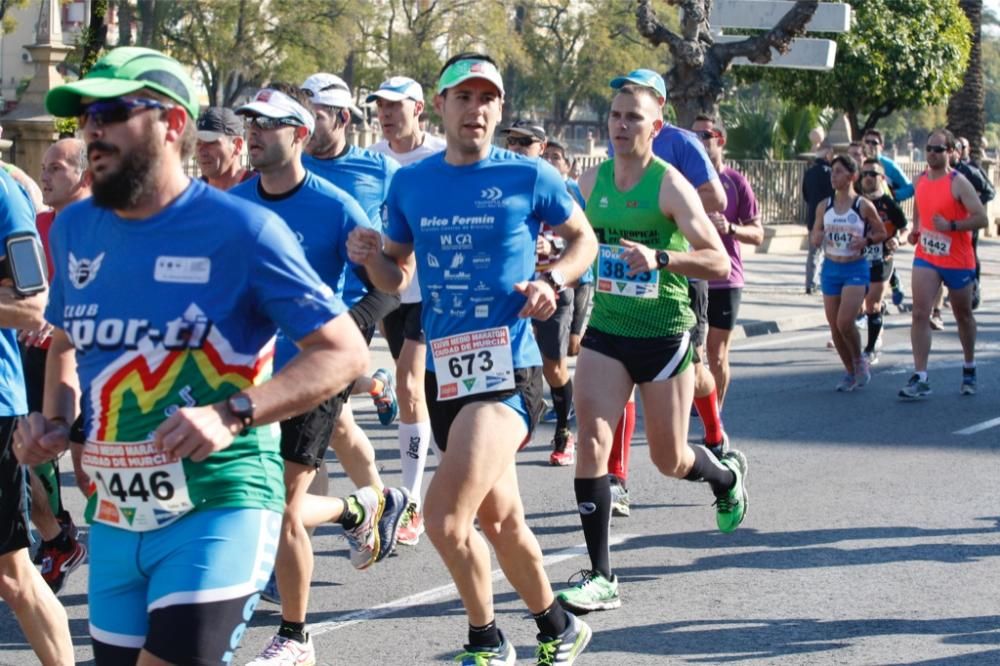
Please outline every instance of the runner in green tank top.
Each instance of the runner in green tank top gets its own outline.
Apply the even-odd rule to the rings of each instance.
[[[626,191],[620,191],[615,183],[615,160],[609,160],[599,165],[590,195],[587,216],[601,244],[595,266],[597,284],[590,326],[605,333],[629,337],[649,338],[676,335],[690,329],[695,323],[688,296],[688,282],[685,276],[666,269],[644,271],[629,277],[627,264],[620,258],[627,249],[618,243],[624,238],[657,250],[684,252],[689,244],[673,219],[664,213],[658,204],[661,186],[670,165],[653,155],[651,160],[637,183]]]
[[[695,321],[688,300],[687,277],[709,280],[727,277],[731,265],[720,238],[706,215],[695,189],[679,173],[652,155],[652,140],[663,126],[661,107],[666,98],[664,82],[654,71],[639,70],[610,83],[616,90],[607,124],[616,156],[584,174],[579,182],[587,203],[586,212],[599,240],[594,307],[577,365],[575,400],[579,432],[575,492],[592,567],[575,586],[560,593],[559,600],[566,607],[579,613],[620,607],[617,579],[611,571],[609,545],[611,502],[608,460],[612,445],[612,424],[617,422],[634,387],[638,386],[645,408],[645,428],[652,461],[665,476],[709,483],[716,498],[717,525],[722,532],[732,532],[742,521],[748,504],[745,488],[746,458],[735,449],[717,459],[704,445],[690,446],[687,439],[694,380],[689,330]]]

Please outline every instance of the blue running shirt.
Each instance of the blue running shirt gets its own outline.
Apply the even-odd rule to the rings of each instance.
[[[71,205],[58,216],[49,235],[55,269],[46,319],[66,332],[76,351],[87,440],[111,443],[106,450],[135,450],[124,443],[149,441],[151,433],[178,407],[213,404],[236,392],[267,381],[271,373],[277,327],[294,341],[308,336],[346,308],[310,267],[294,235],[276,214],[195,180],[168,208],[145,220],[126,220],[88,200]],[[183,471],[194,508],[238,507],[283,510],[283,484],[277,425],[255,427],[199,464],[184,458]],[[129,512],[116,513],[114,504],[101,499],[98,521],[135,528]],[[157,512],[156,522],[169,523],[175,516]]]
[[[308,155],[303,155],[303,164],[305,168],[333,184],[355,198],[365,212],[374,228],[381,230],[381,210],[386,198],[391,181],[399,166],[395,160],[382,154],[350,145],[342,155],[331,159],[318,159]],[[348,272],[343,296],[348,305],[354,305],[368,292],[362,281],[352,272]]]
[[[532,279],[535,266],[535,243],[542,221],[554,226],[564,223],[571,216],[574,204],[559,173],[548,163],[492,147],[487,157],[474,165],[454,166],[445,162],[443,152],[398,170],[386,203],[385,219],[386,235],[395,242],[414,245],[423,302],[422,322],[428,342],[428,371],[434,370],[433,342],[464,333],[508,326],[514,369],[542,365],[529,320],[517,317],[527,299],[513,290],[515,283]]]
[[[351,272],[354,265],[348,261],[346,245],[347,236],[355,226],[371,226],[363,210],[348,193],[308,171],[305,178],[293,191],[275,197],[269,196],[260,189],[260,179],[256,178],[232,188],[229,193],[260,205],[278,214],[294,233],[308,261],[320,278],[340,296],[343,294],[345,272]],[[275,370],[279,370],[299,351],[293,341],[279,333],[276,347]]]
[[[0,328],[0,418],[27,414],[27,403],[16,329]],[[6,241],[12,234],[22,232],[35,232],[33,208],[26,192],[5,170],[0,169],[0,246],[0,258],[6,258]]]

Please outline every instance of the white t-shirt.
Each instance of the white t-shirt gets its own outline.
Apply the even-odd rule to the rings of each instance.
[[[397,153],[390,147],[388,141],[383,139],[372,145],[368,149],[394,158],[400,165],[405,166],[419,161],[431,155],[446,150],[446,141],[442,138],[425,132],[422,144],[409,152]],[[418,276],[415,274],[409,285],[400,295],[401,303],[417,303],[421,301]]]

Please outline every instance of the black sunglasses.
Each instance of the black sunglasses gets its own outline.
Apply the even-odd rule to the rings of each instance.
[[[506,141],[507,145],[515,145],[523,147],[528,147],[537,142],[541,142],[537,139],[532,137],[521,137],[507,136]]]
[[[260,115],[247,117],[247,125],[256,127],[263,130],[271,130],[280,128],[286,126],[303,126],[303,123],[297,119],[291,117],[281,118],[272,118]]]
[[[878,177],[883,175],[882,172],[871,170],[867,171],[862,171],[862,175],[866,177]]]
[[[928,152],[936,153],[938,154],[946,152],[950,149],[946,146],[942,145],[938,145],[928,144],[925,149]]]
[[[78,123],[82,128],[90,119],[99,127],[110,124],[125,122],[132,116],[135,110],[159,109],[163,110],[174,108],[174,105],[168,105],[152,99],[142,98],[116,98],[114,99],[97,101],[84,106],[79,116]]]
[[[721,137],[721,133],[717,131],[703,130],[696,132],[696,135],[702,140],[706,141],[715,138]]]
[[[875,139],[867,139],[863,142],[868,145],[880,145],[881,143],[879,140]]]

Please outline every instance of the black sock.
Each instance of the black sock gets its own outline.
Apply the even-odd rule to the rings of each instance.
[[[66,552],[70,550],[72,546],[72,543],[67,534],[61,530],[59,533],[53,540],[45,541],[46,546],[51,546],[56,548],[62,552]]]
[[[485,626],[477,627],[469,624],[468,637],[469,645],[476,647],[496,647],[502,644],[502,640],[494,619]]]
[[[701,445],[691,446],[695,454],[695,462],[685,480],[694,481],[703,481],[708,483],[716,497],[724,497],[735,483],[735,474],[728,468],[720,463],[716,457],[705,447]]]
[[[306,643],[308,639],[308,635],[304,632],[305,622],[291,622],[282,618],[278,632],[278,636],[301,643]]]
[[[610,483],[608,475],[593,479],[578,478],[574,480],[575,492],[582,526],[588,551],[593,569],[609,580],[611,579],[610,554],[609,549],[611,505]]]
[[[572,379],[563,386],[558,388],[551,387],[551,395],[553,402],[553,407],[557,417],[556,428],[557,431],[568,428],[569,410],[572,404],[573,392]]]
[[[342,498],[345,506],[344,511],[341,517],[337,522],[345,530],[354,529],[364,518],[364,513],[362,508],[353,495],[348,497]]]
[[[555,638],[561,635],[566,629],[568,625],[569,619],[566,612],[559,603],[554,601],[549,607],[540,613],[532,615],[535,621],[540,634],[550,638]]]
[[[883,318],[881,313],[867,314],[868,325],[867,330],[867,337],[868,341],[865,350],[867,352],[874,352],[876,343],[883,326]]]

